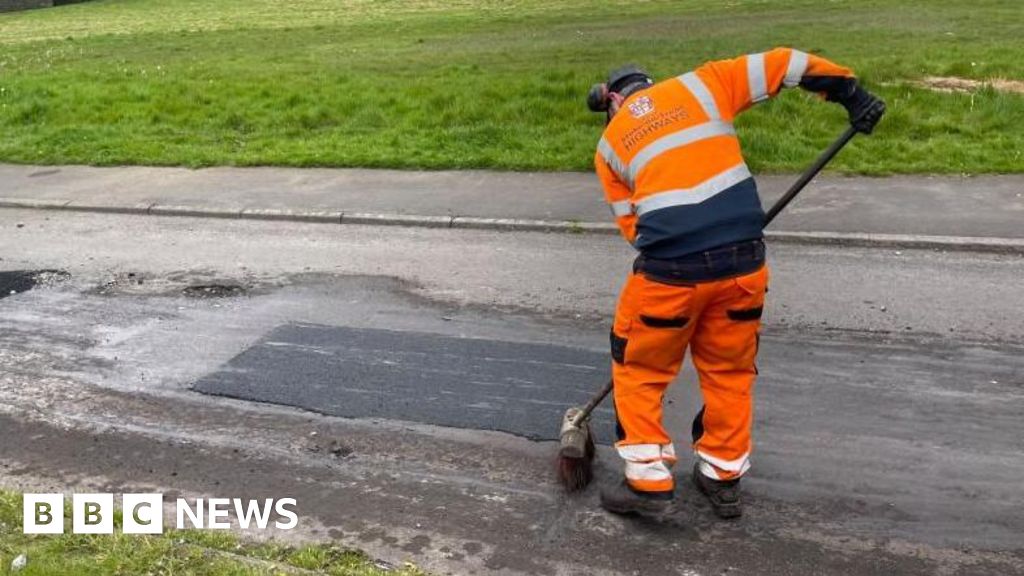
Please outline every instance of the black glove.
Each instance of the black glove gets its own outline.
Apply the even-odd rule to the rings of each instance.
[[[839,101],[848,112],[851,125],[859,132],[869,135],[885,113],[886,107],[884,102],[858,85],[854,85],[853,90]]]

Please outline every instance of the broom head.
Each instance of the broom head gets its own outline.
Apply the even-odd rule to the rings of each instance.
[[[570,408],[564,417],[560,437],[560,447],[557,466],[558,479],[568,493],[582,490],[587,487],[593,478],[593,461],[596,453],[595,446],[588,419],[584,419],[577,425],[578,408]]]

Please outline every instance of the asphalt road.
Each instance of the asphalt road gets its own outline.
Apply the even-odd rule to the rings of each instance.
[[[773,271],[758,390],[755,466],[745,483],[750,513],[739,523],[721,524],[686,484],[687,466],[680,464],[681,502],[667,522],[653,524],[612,517],[597,509],[595,489],[576,499],[561,495],[551,476],[552,444],[527,439],[533,426],[510,421],[502,433],[466,417],[465,399],[437,393],[427,407],[397,412],[377,404],[371,418],[332,417],[316,395],[340,381],[331,373],[351,366],[354,337],[384,338],[361,348],[371,359],[365,378],[379,390],[415,389],[415,376],[397,380],[385,353],[448,351],[468,366],[498,349],[520,361],[487,373],[492,378],[538,377],[526,363],[530,356],[598,360],[606,349],[608,317],[631,254],[616,238],[395,228],[328,227],[280,223],[6,211],[0,213],[0,270],[59,268],[72,275],[0,300],[0,485],[124,491],[143,488],[211,495],[297,496],[305,536],[335,539],[392,561],[410,560],[443,574],[1024,574],[1024,482],[1024,346],[1024,297],[1019,288],[1024,259],[1011,256],[777,246],[770,252]],[[319,361],[293,384],[305,389],[248,402],[200,394],[190,387],[269,354],[268,342],[301,344],[272,351],[278,363],[256,364],[271,385],[318,357]],[[669,423],[681,446],[699,402],[689,367],[670,395]],[[435,374],[446,364],[434,358],[434,391],[469,389],[466,369],[446,379]],[[619,465],[607,449],[599,460],[599,481],[612,481]],[[186,287],[235,285],[225,299]],[[516,392],[501,398],[517,409]]]

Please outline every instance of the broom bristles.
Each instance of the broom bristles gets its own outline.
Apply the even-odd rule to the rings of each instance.
[[[558,478],[564,489],[570,493],[581,491],[589,485],[593,478],[593,463],[596,453],[596,448],[591,434],[588,433],[584,455],[582,458],[575,458],[559,455],[557,465]]]
[[[593,477],[593,472],[591,460],[587,458],[577,458],[559,457],[558,466],[558,471],[559,481],[567,492],[571,493],[580,491],[586,488],[590,483]]]

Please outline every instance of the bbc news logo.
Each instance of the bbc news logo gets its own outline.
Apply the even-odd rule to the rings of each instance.
[[[175,502],[175,528],[180,529],[231,529],[233,520],[240,529],[266,529],[272,525],[279,530],[290,530],[297,527],[296,500],[291,498],[254,500],[219,498],[198,498],[193,500],[178,498]],[[71,504],[72,534],[112,534],[114,530],[115,501],[114,494],[73,494]],[[123,534],[161,534],[164,529],[164,499],[162,493],[146,494],[123,494],[121,500]],[[25,534],[62,534],[65,530],[65,509],[64,494],[23,494],[23,530]]]

